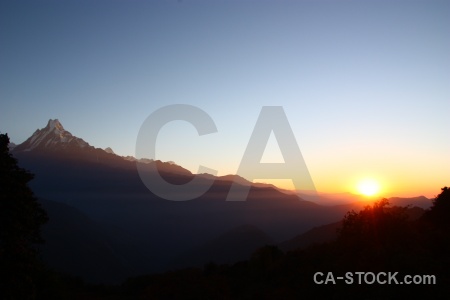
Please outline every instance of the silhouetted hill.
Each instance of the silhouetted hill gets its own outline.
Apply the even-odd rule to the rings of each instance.
[[[354,203],[362,202],[364,197],[350,193],[325,193],[319,192],[315,193],[311,193],[303,191],[297,191],[297,195],[303,199],[307,200],[320,205],[329,206],[342,205],[346,205]]]
[[[283,242],[278,245],[281,250],[285,251],[289,251],[307,247],[316,244],[320,244],[330,242],[336,239],[338,235],[338,229],[341,227],[342,223],[341,221],[321,226],[315,227],[308,231],[292,239]]]
[[[253,252],[249,259],[232,264],[209,263],[200,268],[188,268],[162,273],[128,278],[119,288],[113,289],[93,290],[85,287],[78,293],[84,297],[88,295],[97,299],[107,299],[120,295],[125,299],[381,299],[448,299],[450,276],[448,265],[449,235],[449,223],[448,218],[450,189],[442,188],[443,192],[434,202],[432,209],[426,211],[418,207],[408,208],[388,205],[384,198],[357,212],[349,212],[341,222],[315,228],[302,236],[306,239],[310,233],[331,230],[340,227],[339,234],[333,237],[334,241],[323,243],[316,243],[310,247],[289,251],[285,253],[275,246],[264,246]],[[237,232],[231,231],[215,241],[232,241]],[[256,232],[254,227],[243,227],[244,231]]]
[[[394,197],[388,198],[389,202],[392,206],[414,206],[426,209],[430,208],[432,204],[432,200],[427,198],[423,196],[418,196],[420,197],[401,198],[403,197]]]
[[[320,192],[313,194],[306,192],[298,191],[297,195],[303,199],[320,205],[329,206],[343,205],[360,203],[364,205],[369,204],[366,197],[362,195],[358,195],[350,193],[320,193]],[[417,197],[394,197],[388,198],[389,202],[394,206],[415,206],[420,207],[426,209],[430,207],[432,203],[431,200],[423,196]]]
[[[111,267],[105,276],[106,281],[123,276],[123,268],[135,275],[164,271],[170,269],[171,262],[195,248],[200,252],[228,243],[226,236],[212,242],[225,232],[244,224],[250,224],[263,232],[276,244],[301,234],[314,227],[339,221],[349,210],[361,207],[361,203],[336,206],[323,206],[303,200],[296,195],[287,193],[267,184],[252,184],[243,178],[233,175],[218,177],[203,173],[198,185],[213,184],[204,195],[189,201],[169,201],[156,196],[144,186],[137,171],[137,164],[155,164],[162,177],[173,184],[183,184],[189,182],[195,175],[174,163],[149,160],[138,160],[128,157],[122,157],[94,147],[67,132],[58,121],[51,120],[46,128],[39,130],[28,140],[14,149],[13,153],[19,160],[19,164],[36,175],[30,186],[39,197],[70,205],[88,218],[76,217],[76,212],[69,213],[71,208],[60,206],[61,210],[71,215],[65,228],[71,233],[58,243],[51,241],[49,249],[58,249],[58,266],[65,266],[66,272],[79,274],[90,280],[99,280],[103,273],[92,274],[88,268],[82,268],[84,262],[104,252],[104,257],[99,259],[99,263],[110,261]],[[247,201],[226,201],[233,179],[243,189],[251,185]],[[255,230],[243,231],[255,240],[254,245],[267,239]],[[247,247],[243,244],[241,249],[236,249],[236,257],[246,254],[253,242]],[[218,258],[234,256],[226,251],[213,251]],[[53,213],[55,220],[64,224],[65,219]],[[57,204],[49,204],[52,210],[57,211]],[[87,248],[94,251],[88,255],[82,256],[89,252]],[[192,262],[187,258],[185,266]],[[239,238],[235,232],[232,237]],[[193,186],[193,191],[200,186]],[[150,178],[156,174],[149,173]]]
[[[175,259],[172,265],[176,269],[184,267],[189,267],[196,266],[201,267],[209,262],[220,263],[234,263],[241,260],[247,260],[255,250],[265,245],[272,244],[273,242],[269,236],[259,229],[250,225],[243,225],[232,229],[211,240],[203,245],[187,252]]]
[[[338,236],[338,231],[342,225],[341,221],[329,224],[315,227],[308,231],[293,238],[283,242],[278,245],[281,250],[285,251],[289,251],[307,247],[311,246],[315,244],[319,244],[328,243],[334,241]],[[410,207],[405,210],[405,215],[409,221],[415,221],[422,217],[425,212],[424,208],[417,207]],[[396,209],[397,205],[392,205],[386,210],[392,209]]]
[[[64,204],[48,200],[40,199],[39,201],[47,212],[50,220],[43,228],[42,233],[46,243],[40,247],[43,260],[50,267],[60,272],[63,272],[82,277],[91,282],[112,282],[119,283],[132,274],[131,270],[126,261],[115,248],[117,241],[110,235],[106,229],[76,209]]]

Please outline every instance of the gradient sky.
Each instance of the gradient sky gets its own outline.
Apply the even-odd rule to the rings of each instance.
[[[140,126],[149,114],[164,105],[181,103],[195,105],[207,112],[216,122],[218,133],[199,137],[193,127],[182,121],[170,123],[159,134],[156,159],[173,161],[195,172],[200,164],[219,171],[219,176],[236,172],[262,105],[283,105],[317,190],[327,192],[354,192],[357,180],[368,177],[381,181],[383,196],[436,196],[442,186],[450,184],[450,1],[112,1],[93,1],[0,1],[0,130],[9,134],[13,142],[21,143],[51,118],[58,118],[67,130],[96,147],[111,147],[119,155],[134,155],[136,139]],[[277,147],[274,139],[268,147],[266,162],[277,158]]]

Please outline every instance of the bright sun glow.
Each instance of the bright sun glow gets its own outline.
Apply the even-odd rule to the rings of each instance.
[[[372,179],[366,179],[359,182],[357,187],[359,192],[364,195],[367,196],[373,196],[377,194],[379,192],[380,188],[378,182]]]

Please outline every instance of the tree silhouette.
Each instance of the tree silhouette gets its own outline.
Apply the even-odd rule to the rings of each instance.
[[[337,240],[283,253],[275,246],[265,246],[255,251],[248,261],[240,261],[230,265],[219,265],[209,262],[203,269],[191,268],[137,277],[128,279],[121,287],[123,295],[133,299],[373,299],[447,299],[450,292],[450,234],[448,228],[442,225],[450,211],[450,188],[443,188],[441,194],[437,196],[431,209],[416,219],[412,213],[418,208],[389,206],[388,200],[384,199],[367,206],[359,212],[351,211],[345,216]],[[393,284],[357,282],[356,272],[398,273],[399,284]],[[354,283],[349,285],[337,279],[335,284],[316,284],[312,278],[318,271],[323,273],[321,279],[325,280],[327,272],[340,277],[350,271],[353,275]],[[436,284],[402,285],[403,275],[435,276]],[[107,290],[101,294],[107,300],[118,292],[113,290],[109,295]],[[92,298],[97,295],[91,291]],[[382,276],[381,280],[388,279]]]
[[[0,134],[0,299],[35,299],[37,291],[36,279],[39,275],[40,266],[35,245],[43,242],[40,233],[40,226],[48,220],[46,213],[41,207],[34,196],[32,191],[27,185],[29,181],[33,179],[33,174],[19,167],[16,160],[9,152],[9,138],[7,134]]]
[[[441,273],[441,278],[445,278],[445,282],[450,283],[450,202],[450,188],[444,186],[441,193],[434,198],[432,207],[423,215],[422,222],[427,233],[425,236],[423,243],[425,243],[430,252],[429,256],[433,258],[429,263],[429,265],[433,265],[438,272]]]
[[[433,204],[429,211],[428,210],[424,216],[424,218],[438,227],[442,229],[448,229],[450,226],[450,188],[444,186],[441,193],[434,198]]]
[[[397,267],[400,268],[401,265],[410,265],[410,257],[411,251],[415,246],[414,237],[415,231],[410,228],[414,225],[408,220],[407,207],[390,207],[387,199],[383,199],[365,208],[359,212],[352,211],[348,213],[343,220],[342,227],[339,233],[339,237],[336,244],[341,253],[342,266],[346,267],[363,268],[367,270],[380,271]]]
[[[371,247],[376,246],[382,246],[379,244],[388,244],[394,242],[404,234],[403,230],[406,230],[405,226],[408,217],[406,213],[407,207],[389,207],[389,203],[387,199],[382,199],[372,204],[372,206],[367,206],[359,212],[351,211],[344,218],[342,228],[340,231],[340,238],[343,239],[349,238],[353,240],[357,243],[369,243]]]

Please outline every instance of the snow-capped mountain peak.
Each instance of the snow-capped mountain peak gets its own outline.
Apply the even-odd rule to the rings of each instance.
[[[58,119],[50,119],[48,122],[46,127],[35,131],[32,136],[23,143],[19,145],[14,149],[17,151],[30,151],[34,149],[42,149],[46,148],[51,149],[64,148],[62,149],[71,148],[79,148],[90,147],[88,143],[81,139],[77,137],[72,135],[69,131],[65,130],[63,126]]]
[[[75,136],[65,129],[58,119],[50,119],[45,127],[37,130],[23,143],[14,147],[10,145],[10,149],[16,153],[31,152],[48,152],[53,153],[57,152],[62,153],[71,153],[72,156],[75,152],[92,158],[93,161],[98,161],[102,160],[102,156],[107,153],[108,155],[105,159],[112,159],[111,154],[125,161],[137,162],[146,164],[154,162],[154,160],[145,158],[137,159],[131,156],[123,157],[118,155],[109,147],[102,149],[91,146],[82,139]]]
[[[58,119],[53,119],[55,120],[50,119],[48,122],[47,127],[49,127],[49,129],[54,131],[56,133],[61,133],[65,131],[64,127],[62,125]]]

